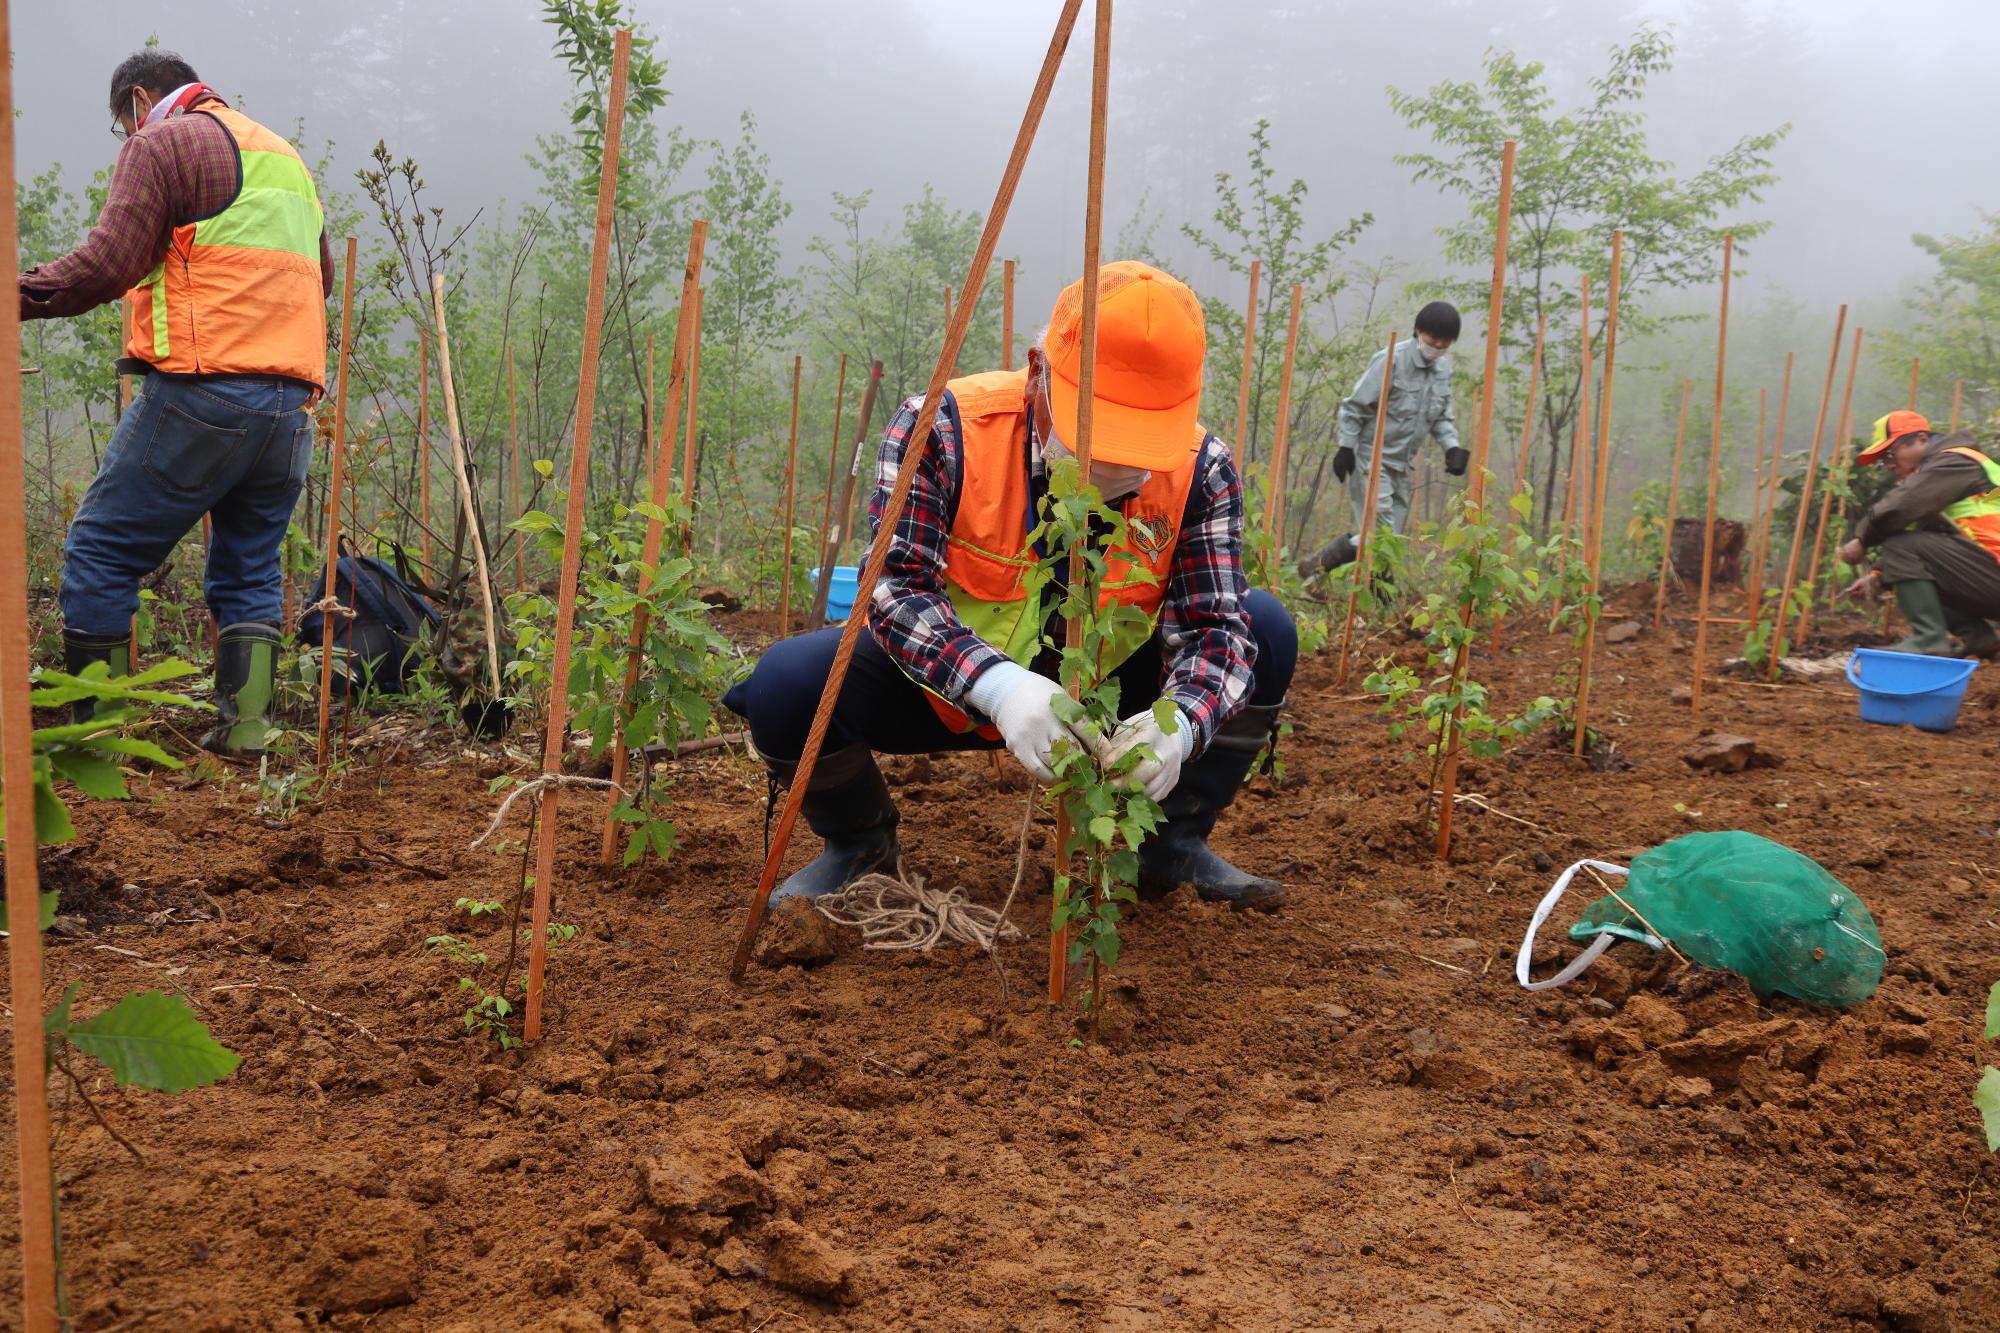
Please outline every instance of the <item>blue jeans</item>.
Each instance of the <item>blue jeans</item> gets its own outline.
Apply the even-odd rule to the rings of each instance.
[[[135,400],[119,421],[94,479],[74,514],[66,539],[60,601],[67,629],[107,637],[126,633],[137,607],[140,581],[160,565],[205,513],[212,516],[213,531],[205,579],[205,598],[219,626],[259,620],[276,626],[282,615],[279,549],[311,463],[314,427],[302,409],[312,394],[305,385],[266,377],[181,378],[156,373],[146,376]]]

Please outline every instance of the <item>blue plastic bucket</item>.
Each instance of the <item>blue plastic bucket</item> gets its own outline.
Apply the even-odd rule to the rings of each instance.
[[[1855,649],[1847,668],[1847,677],[1859,690],[1859,713],[1863,721],[1892,725],[1909,724],[1926,731],[1945,732],[1954,728],[1976,661],[1864,648]]]
[[[833,567],[826,608],[826,621],[830,623],[845,621],[853,608],[858,586],[859,566],[838,565]],[[808,570],[808,576],[817,591],[820,570],[816,567]]]

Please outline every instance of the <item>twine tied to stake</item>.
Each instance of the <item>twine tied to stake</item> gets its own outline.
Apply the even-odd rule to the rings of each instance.
[[[517,786],[508,795],[483,833],[467,846],[469,850],[477,850],[495,836],[503,824],[509,811],[516,801],[531,794],[537,795],[550,788],[584,787],[613,790],[621,797],[627,794],[623,788],[607,779],[561,774],[545,774]]]
[[[813,905],[828,921],[860,930],[866,950],[929,950],[944,942],[971,943],[990,953],[998,940],[1020,938],[1022,932],[995,909],[970,903],[961,888],[944,891],[927,888],[922,877],[908,873],[899,862],[894,875],[878,872],[862,876],[839,891],[816,898]]]
[[[325,615],[335,615],[348,620],[354,620],[357,615],[356,611],[342,604],[336,595],[322,599],[306,607],[299,613],[301,619],[316,612]]]

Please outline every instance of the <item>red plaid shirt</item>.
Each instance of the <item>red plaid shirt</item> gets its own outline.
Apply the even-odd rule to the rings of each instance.
[[[241,159],[234,137],[213,117],[187,112],[144,127],[127,139],[118,157],[101,215],[82,245],[64,257],[36,266],[19,276],[20,316],[23,320],[74,316],[119,299],[142,281],[165,256],[174,226],[212,216],[233,202],[240,188]],[[333,261],[324,228],[320,237],[323,295],[333,292]]]
[[[1204,442],[1173,557],[1158,624],[1165,670],[1161,693],[1179,707],[1194,726],[1194,753],[1200,753],[1223,721],[1240,709],[1252,689],[1256,649],[1244,603],[1248,584],[1242,565],[1243,500],[1241,480],[1224,444],[1211,434]],[[962,708],[967,691],[982,674],[1008,658],[965,626],[947,597],[943,574],[947,539],[958,497],[962,455],[951,414],[939,412],[870,605],[869,625],[878,643],[911,676]],[[903,405],[883,439],[869,513],[877,530],[922,401],[914,398]],[[1032,410],[1029,421],[1032,492],[1038,504],[1045,491],[1045,470]]]

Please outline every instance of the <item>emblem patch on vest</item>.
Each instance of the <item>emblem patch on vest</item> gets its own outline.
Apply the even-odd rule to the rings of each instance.
[[[1163,517],[1136,516],[1128,519],[1128,528],[1132,544],[1150,559],[1157,559],[1167,548],[1172,539],[1172,525]]]

